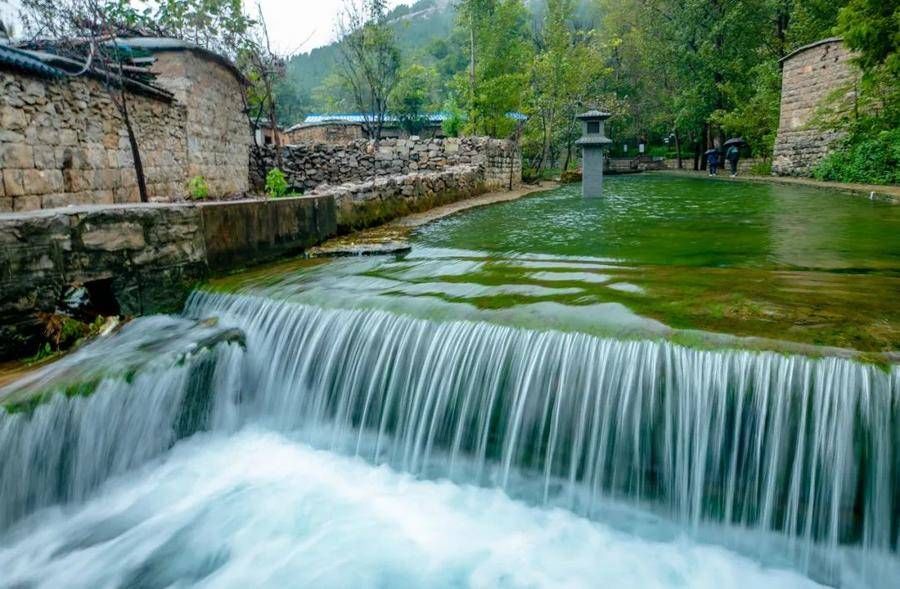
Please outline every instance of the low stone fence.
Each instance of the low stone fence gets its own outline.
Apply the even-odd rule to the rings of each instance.
[[[257,190],[262,190],[268,170],[277,167],[286,173],[288,182],[295,190],[308,192],[323,184],[367,181],[379,176],[406,175],[424,171],[439,171],[450,167],[469,165],[479,168],[485,188],[491,190],[507,189],[521,183],[521,158],[515,142],[481,137],[438,139],[387,139],[377,144],[364,140],[348,142],[342,144],[310,143],[276,147],[270,146],[255,148],[251,156],[251,182]]]
[[[82,286],[124,315],[131,315],[178,310],[192,287],[213,272],[227,270],[295,253],[321,242],[336,233],[335,199],[328,195],[270,200],[178,204],[73,207],[19,214],[0,215],[0,359],[32,354],[41,326],[37,313],[54,313],[70,286]]]
[[[765,160],[758,158],[741,158],[738,163],[738,170],[739,174],[750,174],[755,167],[764,164]],[[682,170],[693,171],[693,157],[686,157],[682,159]],[[678,170],[677,159],[666,159],[665,164],[663,169]],[[718,168],[723,172],[730,171],[730,165],[726,160],[721,160]]]
[[[479,167],[472,165],[460,165],[433,172],[415,172],[408,174],[373,178],[367,181],[336,185],[321,185],[311,194],[332,197],[336,203],[338,232],[344,233],[353,230],[377,225],[410,213],[422,211],[488,191],[483,172]]]

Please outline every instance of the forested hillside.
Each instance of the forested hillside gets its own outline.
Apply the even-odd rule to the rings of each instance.
[[[352,107],[341,103],[340,97],[329,96],[335,83],[327,84],[329,77],[335,75],[339,50],[336,42],[292,57],[286,62],[285,77],[279,89],[279,113],[282,123],[289,123],[301,120],[304,115],[311,111],[325,112],[337,110],[342,106]],[[447,38],[456,23],[456,13],[451,0],[420,0],[409,6],[401,5],[388,13],[388,19],[395,33],[398,46],[409,61],[431,65],[435,62],[429,50],[434,42]]]
[[[867,0],[569,0],[424,0],[388,12],[380,0],[367,0],[376,9],[366,27],[386,31],[379,42],[384,56],[396,56],[386,93],[385,108],[410,121],[424,111],[441,110],[453,114],[447,131],[507,136],[518,127],[505,114],[514,110],[530,117],[520,134],[528,164],[537,169],[570,165],[574,156],[573,144],[579,133],[574,116],[580,110],[598,106],[614,112],[608,128],[615,139],[614,154],[639,141],[649,145],[654,155],[680,156],[695,165],[706,148],[732,134],[746,137],[754,156],[769,157],[778,125],[782,57],[801,46],[831,35],[844,35],[852,49],[864,52],[864,77],[853,108],[842,110],[864,115],[832,123],[852,132],[853,141],[883,154],[885,162],[893,161],[891,147],[897,113],[896,24],[900,14],[897,3]],[[278,93],[279,116],[283,125],[300,121],[305,113],[368,110],[354,97],[342,68],[338,43],[290,59]],[[843,173],[828,169],[828,177],[841,177]],[[856,106],[874,105],[869,111]]]

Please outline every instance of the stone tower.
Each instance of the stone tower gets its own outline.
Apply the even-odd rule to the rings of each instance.
[[[592,110],[577,116],[582,122],[583,136],[575,143],[582,147],[582,160],[583,174],[582,191],[584,197],[597,197],[602,196],[603,180],[603,149],[612,142],[605,134],[605,125],[604,121],[610,117],[610,113]]]

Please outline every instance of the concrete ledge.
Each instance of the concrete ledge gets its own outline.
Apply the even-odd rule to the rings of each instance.
[[[482,194],[488,191],[483,169],[475,165],[461,165],[446,168],[440,171],[418,172],[402,175],[376,178],[334,186],[322,185],[312,194],[331,197],[335,201],[338,232],[342,234],[383,224],[409,214],[428,210],[435,207]]]
[[[32,354],[42,326],[36,314],[54,312],[71,285],[94,285],[112,298],[120,313],[132,315],[179,310],[191,288],[210,274],[295,253],[321,242],[336,233],[336,210],[332,196],[264,200],[200,203],[96,206],[92,205],[0,215],[0,359]]]

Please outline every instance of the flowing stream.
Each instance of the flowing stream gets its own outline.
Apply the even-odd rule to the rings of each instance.
[[[273,452],[296,456],[299,463],[325,461],[312,447],[386,466],[377,485],[434,488],[414,481],[439,480],[465,503],[498,495],[470,488],[500,489],[534,508],[504,503],[504,509],[527,511],[529,518],[563,517],[568,527],[577,515],[634,533],[637,521],[674,542],[679,527],[698,541],[724,544],[765,563],[789,564],[820,582],[875,587],[899,578],[897,569],[900,372],[835,358],[813,359],[767,352],[696,350],[663,342],[604,339],[577,333],[542,332],[468,321],[433,322],[375,310],[330,310],[252,296],[196,293],[187,304],[183,319],[150,318],[137,321],[98,350],[86,349],[56,366],[71,383],[89,356],[119,367],[123,356],[156,342],[162,328],[195,335],[198,319],[218,316],[221,329],[238,326],[246,335],[246,343],[222,341],[205,347],[170,336],[167,348],[185,352],[156,355],[134,370],[97,379],[92,395],[58,396],[32,410],[5,416],[0,423],[0,521],[9,535],[0,562],[22,555],[52,529],[64,528],[67,541],[43,557],[29,556],[21,579],[41,579],[41,571],[130,534],[129,527],[166,526],[156,518],[179,518],[173,513],[150,517],[160,497],[146,498],[156,485],[163,496],[185,492],[184,501],[199,501],[180,471],[212,469],[206,462],[214,447],[232,448],[249,434],[234,434],[250,426],[280,433],[301,447],[285,447],[286,441],[265,437]],[[208,509],[191,502],[167,544],[140,545],[149,560],[121,572],[125,579],[162,558],[158,551],[202,541],[193,536],[191,518],[208,519],[235,501],[259,520],[265,515],[242,503],[255,497],[254,473],[244,473],[240,461],[254,460],[245,453]],[[124,474],[153,462],[181,439],[201,430],[226,436],[206,447],[199,441],[143,476]],[[231,550],[184,564],[186,578],[199,579],[230,568]],[[396,574],[414,585],[422,580],[407,561]],[[335,458],[339,474],[364,469],[362,464]],[[54,506],[83,504],[64,518]],[[537,507],[564,509],[573,516],[549,515]],[[80,539],[75,522],[84,520],[88,539]],[[622,516],[624,506],[636,507],[643,515]]]
[[[194,293],[180,315],[144,317],[1,390],[0,417],[0,588],[47,587],[755,587],[900,587],[900,365],[883,355],[876,364],[855,360],[837,346],[876,352],[896,350],[897,308],[889,299],[900,279],[891,248],[896,211],[868,201],[830,200],[833,214],[806,215],[826,201],[779,189],[702,185],[715,194],[705,200],[696,182],[611,179],[603,202],[584,202],[571,190],[479,210],[425,227],[409,256],[296,263],[238,277]],[[739,349],[747,336],[783,336],[797,345],[774,351]],[[685,346],[676,328],[719,330],[720,337]],[[870,218],[865,234],[843,219]]]

